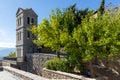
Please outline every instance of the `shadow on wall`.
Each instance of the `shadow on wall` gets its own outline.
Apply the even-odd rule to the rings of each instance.
[[[106,77],[108,80],[120,80],[120,56],[117,56],[115,57],[111,59],[112,58],[107,58],[102,60],[98,60],[98,65],[94,66],[94,69],[97,75],[100,76]]]
[[[27,64],[26,62],[27,71],[31,73],[38,74],[34,71],[33,66],[33,58],[32,54],[27,54],[26,56],[26,60]]]

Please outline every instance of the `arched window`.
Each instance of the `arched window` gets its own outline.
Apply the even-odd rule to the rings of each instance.
[[[17,39],[19,42],[19,31],[17,34]]]
[[[19,32],[19,40],[21,40],[21,32]]]
[[[21,25],[21,16],[19,19],[19,22],[20,20],[19,25]]]
[[[21,24],[21,18],[22,17],[18,18],[17,23],[18,26],[22,25]]]
[[[31,32],[27,31],[27,39],[31,38],[30,37],[30,33]]]
[[[17,26],[19,26],[19,17],[17,20]]]
[[[32,18],[31,21],[32,24],[34,24],[34,18]]]
[[[17,41],[20,41],[21,39],[21,31],[19,32],[17,32]]]
[[[18,26],[20,26],[20,18],[18,18]]]
[[[30,24],[30,17],[27,17],[27,24]]]

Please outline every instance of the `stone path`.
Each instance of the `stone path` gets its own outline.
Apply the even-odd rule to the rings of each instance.
[[[4,71],[7,71],[13,74],[14,75],[18,74],[16,75],[25,80],[27,79],[28,80],[28,79],[31,80],[49,80],[45,78],[31,73],[17,69],[7,66],[3,66]],[[0,80],[1,80],[1,79],[0,78]]]
[[[0,80],[24,80],[22,79],[21,79],[13,75],[6,71],[0,71]]]

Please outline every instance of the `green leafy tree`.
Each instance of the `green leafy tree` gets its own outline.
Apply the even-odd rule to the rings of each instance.
[[[100,6],[98,10],[101,14],[103,14],[105,9],[105,0],[102,0]]]
[[[41,24],[38,25],[38,27],[33,27],[32,30],[31,30],[34,35],[38,37],[38,39],[34,40],[34,44],[35,43],[40,46],[41,45],[43,45],[45,47],[50,47],[51,49],[56,51],[58,55],[59,59],[60,58],[59,54],[62,47],[65,47],[63,46],[67,44],[66,43],[71,41],[70,38],[72,35],[72,33],[75,27],[77,27],[77,26],[81,21],[84,16],[85,18],[85,15],[88,11],[88,9],[82,10],[77,10],[74,4],[73,6],[72,6],[68,8],[64,11],[63,9],[63,11],[59,9],[56,9],[56,11],[52,11],[51,15],[50,16],[50,20],[44,19]],[[65,38],[67,39],[64,39]]]
[[[63,15],[61,11],[58,9],[57,9],[55,14],[54,10],[50,16],[50,21],[46,19],[43,20],[41,24],[37,27],[33,27],[32,30],[33,34],[34,34],[39,38],[36,40],[34,40],[35,43],[40,46],[41,45],[43,45],[45,47],[50,47],[51,49],[56,51],[58,55],[59,59],[60,58],[59,54],[61,46],[62,46],[60,39],[60,33],[62,32],[63,26],[59,24],[61,23],[59,22],[62,22],[62,16],[63,18],[62,14]]]
[[[85,62],[89,62],[90,66],[90,70],[92,74],[92,77],[95,77],[93,68],[92,61],[93,60],[97,57],[98,58],[112,57],[116,55],[119,55],[120,49],[120,38],[119,40],[120,32],[120,26],[119,28],[120,22],[120,12],[113,14],[111,12],[107,11],[101,16],[101,11],[99,12],[97,18],[94,18],[93,13],[93,11],[89,12],[88,13],[87,9],[83,11],[78,10],[74,7],[76,6],[74,5],[64,11],[59,10],[61,9],[56,9],[56,11],[52,11],[51,15],[50,16],[50,20],[44,19],[41,24],[37,25],[39,26],[37,27],[34,26],[31,30],[34,35],[38,37],[38,38],[34,40],[35,43],[40,46],[42,45],[45,47],[49,47],[53,50],[54,50],[58,53],[58,57],[60,58],[59,54],[62,47],[68,55],[67,59],[70,63],[70,67],[71,66],[74,68],[76,66],[78,66],[79,69],[81,65],[81,63]],[[103,9],[104,0],[102,0],[100,10],[104,10]]]
[[[98,14],[98,17],[96,18],[93,17],[95,16],[87,17],[82,21],[81,25],[78,26],[74,31],[73,36],[78,45],[79,45],[81,52],[83,62],[89,62],[90,70],[92,74],[92,77],[95,77],[92,63],[91,61],[95,59],[95,57],[99,58],[112,57],[118,55],[119,55],[120,49],[120,40],[118,39],[120,30],[120,19],[119,21],[120,12],[115,13],[117,14],[112,15],[111,12],[107,11],[102,16]]]
[[[64,13],[66,17],[66,13],[70,12],[69,11],[73,14],[74,18],[73,16],[74,20],[74,24],[73,25],[69,24],[68,25],[69,30],[69,34],[72,33],[73,29],[76,27],[77,27],[78,24],[81,24],[82,19],[85,18],[85,17],[88,13],[88,11],[89,13],[88,8],[84,9],[85,10],[80,10],[76,8],[76,4],[73,5],[66,9],[66,10]],[[69,16],[68,13],[67,15]],[[71,23],[70,21],[69,23]],[[68,21],[67,22],[68,24]]]

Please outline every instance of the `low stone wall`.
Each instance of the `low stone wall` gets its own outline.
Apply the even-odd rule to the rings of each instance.
[[[0,66],[2,66],[2,60],[0,60]]]
[[[47,79],[33,74],[31,73],[30,73],[20,70],[7,66],[5,66],[2,68],[6,71],[7,71],[16,76],[23,79],[24,80],[47,80]]]
[[[72,80],[95,80],[97,79],[87,78],[85,77],[80,75],[70,74],[72,73],[67,73],[59,71],[55,71],[46,69],[44,68],[42,72],[42,76],[50,79],[63,79],[67,80],[65,79]]]
[[[3,60],[2,62],[2,66],[10,66],[10,62]]]
[[[46,65],[44,65],[46,61],[55,57],[57,56],[55,54],[41,53],[35,53],[33,54],[27,54],[27,64],[26,62],[27,67],[27,71],[38,75],[41,75],[41,73],[43,69],[45,66]]]

